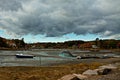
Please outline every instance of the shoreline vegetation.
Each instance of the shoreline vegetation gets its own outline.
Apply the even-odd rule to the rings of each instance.
[[[96,51],[89,49],[25,49],[23,48],[19,49],[5,48],[0,48],[0,51],[27,51],[34,50],[47,51],[57,51],[55,50],[60,51],[69,50],[67,51],[71,50],[70,51],[74,50],[87,51],[94,52],[98,52],[102,50],[105,50],[109,52],[120,52],[120,49],[106,49],[108,50],[104,49],[100,49]]]
[[[0,80],[56,80],[65,75],[75,73],[81,73],[89,68],[93,68],[92,69],[96,68],[102,64],[98,63],[93,63],[89,64],[81,63],[80,64],[72,65],[70,64],[66,65],[62,65],[51,67],[0,67],[0,75],[1,73],[0,78]],[[8,77],[5,77],[6,76]]]
[[[101,62],[97,62],[83,63],[72,64],[70,63],[59,65],[47,67],[30,67],[18,66],[14,67],[16,66],[12,67],[0,67],[0,80],[57,80],[63,76],[65,75],[72,74],[80,74],[84,72],[86,70],[91,69],[95,69],[102,65],[116,63],[120,63],[120,59],[118,58],[116,59],[106,59],[106,61],[101,60]],[[120,69],[120,65],[118,68]],[[94,78],[93,80],[95,80]]]
[[[119,51],[120,49],[120,40],[110,39],[102,39],[96,38],[95,40],[91,41],[75,40],[71,41],[59,42],[42,42],[30,43],[26,43],[24,42],[24,38],[20,39],[8,39],[0,37],[0,50],[24,50],[39,49],[71,49],[76,50],[74,49],[85,50],[97,51],[102,50],[114,50]]]

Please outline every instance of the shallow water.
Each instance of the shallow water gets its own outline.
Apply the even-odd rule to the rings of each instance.
[[[59,53],[63,50],[34,50],[30,51],[0,51],[0,66],[46,66],[56,64],[60,64],[68,62],[80,62],[80,60],[75,59],[77,58],[68,57],[70,58],[65,57],[67,58],[53,57],[55,56],[59,56]],[[15,55],[19,53],[26,54],[31,54],[36,56],[33,58],[16,58],[16,57]],[[91,53],[87,51],[87,54],[86,52],[84,53],[77,50],[78,51],[69,51],[71,52],[75,55],[87,55],[85,54],[89,55],[94,53]],[[104,54],[95,53],[93,54],[96,55],[102,55]],[[42,57],[40,56],[43,55],[47,56],[48,57]],[[48,56],[50,56],[49,58]]]
[[[70,59],[57,58],[51,57],[41,57],[41,55],[50,56],[58,56],[59,51],[0,51],[0,66],[43,66],[48,65],[55,64],[70,60]],[[14,55],[18,54],[20,53],[25,54],[31,54],[36,56],[33,58],[16,58],[16,56]]]

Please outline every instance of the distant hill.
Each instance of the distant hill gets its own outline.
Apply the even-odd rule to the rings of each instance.
[[[85,41],[79,40],[69,41],[54,43],[49,43],[51,42],[47,43],[37,43],[27,44],[28,47],[31,48],[43,49],[47,48],[52,49],[90,49],[94,47],[92,46],[96,46],[96,48],[103,49],[115,49],[120,48],[120,40],[108,39],[103,40],[101,39],[96,39],[98,40],[90,41]]]

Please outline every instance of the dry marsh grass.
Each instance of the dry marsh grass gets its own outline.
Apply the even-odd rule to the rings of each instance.
[[[89,69],[94,69],[103,64],[99,63],[91,63],[89,64],[81,63],[79,64],[73,64],[75,65],[71,64],[62,65],[47,67],[0,67],[0,80],[56,80],[61,77],[67,74],[77,73],[81,73],[86,70]]]

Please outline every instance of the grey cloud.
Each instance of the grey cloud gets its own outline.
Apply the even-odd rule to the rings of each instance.
[[[17,9],[22,7],[22,6],[19,0],[0,0],[0,10],[4,10],[7,11],[11,10],[14,11],[19,10]]]
[[[42,34],[46,34],[46,36],[51,37],[55,37],[60,36],[71,33],[74,33],[78,35],[82,35],[87,33],[94,34],[99,34],[102,36],[111,36],[116,35],[120,33],[120,26],[120,4],[119,6],[120,1],[118,0],[112,1],[114,0],[25,0],[17,1],[19,0],[0,0],[0,11],[1,9],[0,16],[0,27],[8,31],[17,35],[22,35],[31,34],[35,35]],[[8,12],[9,10],[9,14],[5,14]],[[4,2],[5,5],[1,4]]]

